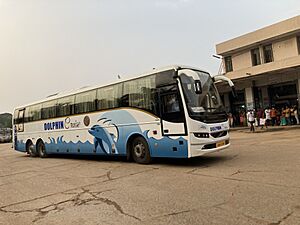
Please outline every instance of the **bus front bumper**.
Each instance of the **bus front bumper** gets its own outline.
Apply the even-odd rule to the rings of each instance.
[[[191,147],[190,152],[191,153],[190,157],[195,157],[200,156],[211,153],[220,151],[225,149],[229,147],[230,146],[230,142],[229,139],[227,139],[225,140],[213,143],[205,144],[206,145],[196,144],[191,144],[190,149]]]

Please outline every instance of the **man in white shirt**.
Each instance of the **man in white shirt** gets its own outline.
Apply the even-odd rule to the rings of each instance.
[[[267,129],[268,127],[269,123],[270,125],[271,118],[270,114],[271,110],[268,108],[266,108],[265,111],[265,125]]]
[[[250,132],[253,131],[251,132],[255,132],[254,126],[255,118],[255,114],[253,110],[254,109],[250,109],[247,114],[247,119],[250,124]]]

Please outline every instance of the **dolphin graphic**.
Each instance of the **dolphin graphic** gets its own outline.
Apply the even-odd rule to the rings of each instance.
[[[102,127],[98,125],[94,125],[88,132],[93,136],[94,136],[94,143],[95,150],[96,152],[97,148],[99,144],[101,150],[106,154],[109,154],[109,151],[112,150],[112,146],[114,142],[113,142],[111,134],[108,133],[105,128]],[[103,144],[104,143],[106,143],[108,146],[109,147],[108,151],[105,148]]]

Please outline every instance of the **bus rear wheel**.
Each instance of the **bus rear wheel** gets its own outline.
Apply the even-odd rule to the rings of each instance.
[[[40,157],[42,158],[46,158],[48,156],[46,152],[45,145],[43,142],[44,141],[39,141],[41,142],[38,142],[37,146],[37,150]]]
[[[32,157],[37,157],[38,155],[37,151],[36,151],[35,147],[31,141],[28,145],[27,150],[28,154]]]
[[[136,137],[132,142],[132,146],[131,150],[132,156],[135,162],[142,164],[148,164],[151,162],[151,158],[149,148],[147,143],[145,139],[141,137]]]

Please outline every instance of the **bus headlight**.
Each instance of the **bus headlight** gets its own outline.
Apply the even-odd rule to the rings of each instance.
[[[198,138],[209,138],[210,137],[209,133],[194,133],[194,136]]]

